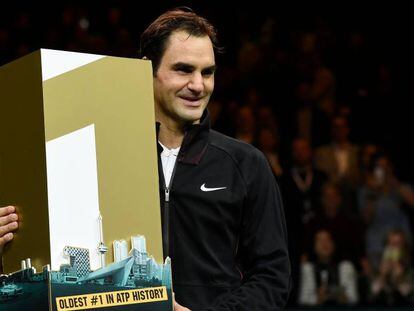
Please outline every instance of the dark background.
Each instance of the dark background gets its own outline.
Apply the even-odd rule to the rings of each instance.
[[[297,47],[300,36],[306,33],[316,34],[318,52],[324,64],[334,73],[336,80],[336,102],[351,107],[352,140],[357,143],[373,142],[383,146],[391,155],[399,177],[405,180],[413,181],[414,165],[410,135],[412,124],[411,107],[413,103],[413,50],[414,44],[413,19],[408,8],[395,5],[364,7],[359,4],[350,2],[338,7],[329,7],[319,2],[320,7],[295,3],[288,7],[278,4],[267,4],[263,1],[256,1],[245,4],[220,1],[151,1],[147,2],[133,1],[62,1],[55,3],[22,1],[6,4],[2,2],[0,12],[0,63],[3,64],[39,48],[48,48],[137,58],[140,34],[150,22],[165,10],[182,5],[189,6],[197,13],[206,17],[217,27],[220,41],[226,52],[217,59],[219,69],[217,74],[216,97],[224,102],[231,96],[242,102],[245,90],[252,86],[257,86],[265,103],[273,107],[280,125],[282,150],[294,136],[291,122],[294,109],[294,86],[297,81],[294,62],[300,61]],[[238,54],[244,43],[249,42],[256,44],[260,41],[265,23],[273,24],[270,45],[276,48],[278,54],[273,58],[262,60],[270,70],[261,76],[256,70],[246,73],[242,80],[237,78]],[[278,57],[283,60],[274,61]]]

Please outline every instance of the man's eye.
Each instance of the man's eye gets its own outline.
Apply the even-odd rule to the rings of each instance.
[[[214,71],[212,70],[206,70],[208,71],[203,71],[202,74],[204,76],[210,76],[214,74]]]
[[[183,73],[190,73],[193,71],[189,68],[177,68],[176,71]]]

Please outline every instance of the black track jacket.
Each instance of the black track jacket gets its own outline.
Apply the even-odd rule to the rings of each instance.
[[[193,310],[282,310],[287,300],[290,284],[290,266],[288,257],[286,229],[280,193],[267,161],[262,153],[252,146],[221,134],[211,129],[207,109],[200,124],[192,125],[188,128],[178,156],[169,187],[165,187],[162,167],[159,159],[159,170],[164,256],[170,256],[172,260],[173,291],[177,302]],[[158,152],[162,152],[162,147],[158,144]]]

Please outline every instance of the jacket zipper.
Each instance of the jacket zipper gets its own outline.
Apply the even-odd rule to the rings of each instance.
[[[164,256],[165,258],[170,256],[169,250],[170,244],[170,192],[177,165],[178,159],[179,154],[178,153],[171,176],[170,181],[168,187],[165,182],[165,177],[163,171],[162,172],[163,183],[164,193],[164,198],[163,221],[163,228],[162,228],[164,248]],[[160,158],[161,164],[161,169],[163,169],[161,160]]]
[[[169,228],[170,230],[169,221],[169,192],[170,192],[169,188],[164,185],[164,193],[165,194],[164,199],[163,220],[163,234],[164,252],[164,256],[166,259],[169,255]]]

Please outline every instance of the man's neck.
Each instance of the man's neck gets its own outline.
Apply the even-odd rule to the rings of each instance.
[[[184,136],[184,132],[182,128],[180,128],[170,127],[170,126],[160,122],[161,123],[158,136],[158,140],[166,147],[169,149],[174,149],[180,146],[181,146]]]
[[[156,116],[156,120],[160,123],[160,126],[158,135],[158,139],[161,143],[161,144],[170,149],[174,149],[181,146],[184,136],[185,132],[184,131],[184,124],[180,124],[170,119]]]

